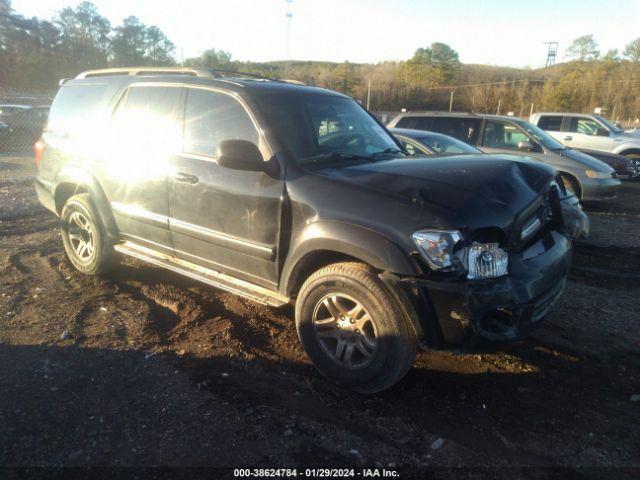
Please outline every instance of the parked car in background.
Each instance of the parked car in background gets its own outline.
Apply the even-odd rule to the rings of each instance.
[[[476,147],[486,153],[517,153],[551,165],[559,171],[566,186],[581,199],[587,201],[597,201],[615,197],[620,184],[617,174],[610,166],[588,155],[566,147],[538,127],[518,117],[480,114],[441,112],[408,112],[399,114],[388,124],[388,128],[406,128],[433,131],[454,137]]]
[[[7,117],[21,111],[27,110],[32,107],[29,105],[9,103],[0,103],[0,120],[4,121]]]
[[[31,147],[38,139],[41,135],[47,120],[49,110],[49,106],[36,106],[19,110],[7,116],[2,120],[9,126],[10,131],[3,136],[0,146],[15,147]]]
[[[478,338],[507,341],[524,336],[548,314],[563,293],[570,263],[572,240],[586,231],[588,220],[575,196],[568,194],[554,169],[544,164],[489,155],[407,158],[397,141],[356,101],[339,93],[277,80],[248,78],[241,73],[224,80],[215,71],[163,67],[86,72],[63,84],[53,103],[47,128],[36,145],[36,190],[40,203],[60,217],[62,242],[72,265],[82,273],[95,275],[116,267],[113,262],[116,251],[268,305],[281,306],[294,301],[297,335],[313,363],[326,378],[365,394],[386,389],[402,378],[412,365],[419,347],[449,347]]]
[[[443,134],[413,129],[405,129],[397,128],[389,130],[400,142],[407,153],[411,155],[417,155],[421,154],[432,155],[477,154],[483,153],[481,151],[457,139]]]
[[[532,115],[530,121],[565,145],[574,149],[608,152],[625,156],[631,160],[630,172],[640,172],[640,137],[634,133],[625,131],[600,115],[592,114],[545,112],[540,112]]]
[[[576,149],[601,161],[612,167],[615,170],[619,177],[625,177],[629,179],[636,180],[640,178],[640,159],[632,159],[619,154],[587,149]]]

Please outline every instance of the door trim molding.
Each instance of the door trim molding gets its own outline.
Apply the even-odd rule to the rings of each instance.
[[[270,261],[274,259],[275,253],[275,247],[242,239],[197,225],[170,217],[169,220],[170,230],[194,238],[226,248],[234,250]]]
[[[246,240],[171,217],[159,214],[146,210],[138,205],[132,204],[125,204],[118,202],[111,202],[112,210],[120,215],[162,228],[212,244],[270,261],[274,261],[276,248],[274,246]]]

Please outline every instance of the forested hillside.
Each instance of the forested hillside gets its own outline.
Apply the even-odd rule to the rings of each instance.
[[[640,38],[626,46],[620,54],[616,49],[600,56],[594,36],[585,35],[570,45],[568,61],[547,69],[522,69],[460,63],[456,52],[444,43],[432,43],[429,47],[418,46],[412,58],[400,61],[365,64],[302,61],[244,62],[234,60],[230,53],[210,48],[200,57],[185,59],[185,65],[257,73],[271,77],[296,79],[306,83],[344,92],[367,104],[368,91],[371,110],[394,111],[401,109],[448,109],[452,100],[452,109],[485,112],[510,112],[526,116],[532,107],[536,110],[592,111],[594,107],[605,107],[611,117],[624,121],[640,117]],[[0,88],[14,90],[55,89],[59,79],[73,76],[82,70],[112,66],[155,65],[176,65],[176,47],[158,27],[146,25],[136,17],[127,17],[121,25],[114,26],[89,2],[63,9],[52,19],[26,18],[11,9],[10,0],[0,0]]]

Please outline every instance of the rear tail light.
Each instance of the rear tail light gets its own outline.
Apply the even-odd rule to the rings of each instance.
[[[45,149],[45,144],[42,140],[38,140],[34,145],[33,147],[35,159],[36,166],[39,166]]]

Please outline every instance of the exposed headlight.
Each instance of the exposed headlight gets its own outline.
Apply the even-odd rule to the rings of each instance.
[[[587,170],[585,171],[586,175],[590,178],[597,179],[611,179],[613,175],[609,172],[600,172],[592,170]]]
[[[455,245],[462,240],[462,235],[457,231],[435,230],[422,230],[412,234],[412,239],[427,262],[430,268],[437,270],[449,268],[453,266],[453,253]]]
[[[500,277],[508,273],[508,253],[500,248],[497,243],[489,243],[483,244],[474,242],[470,248],[468,254],[468,279],[480,279]]]

